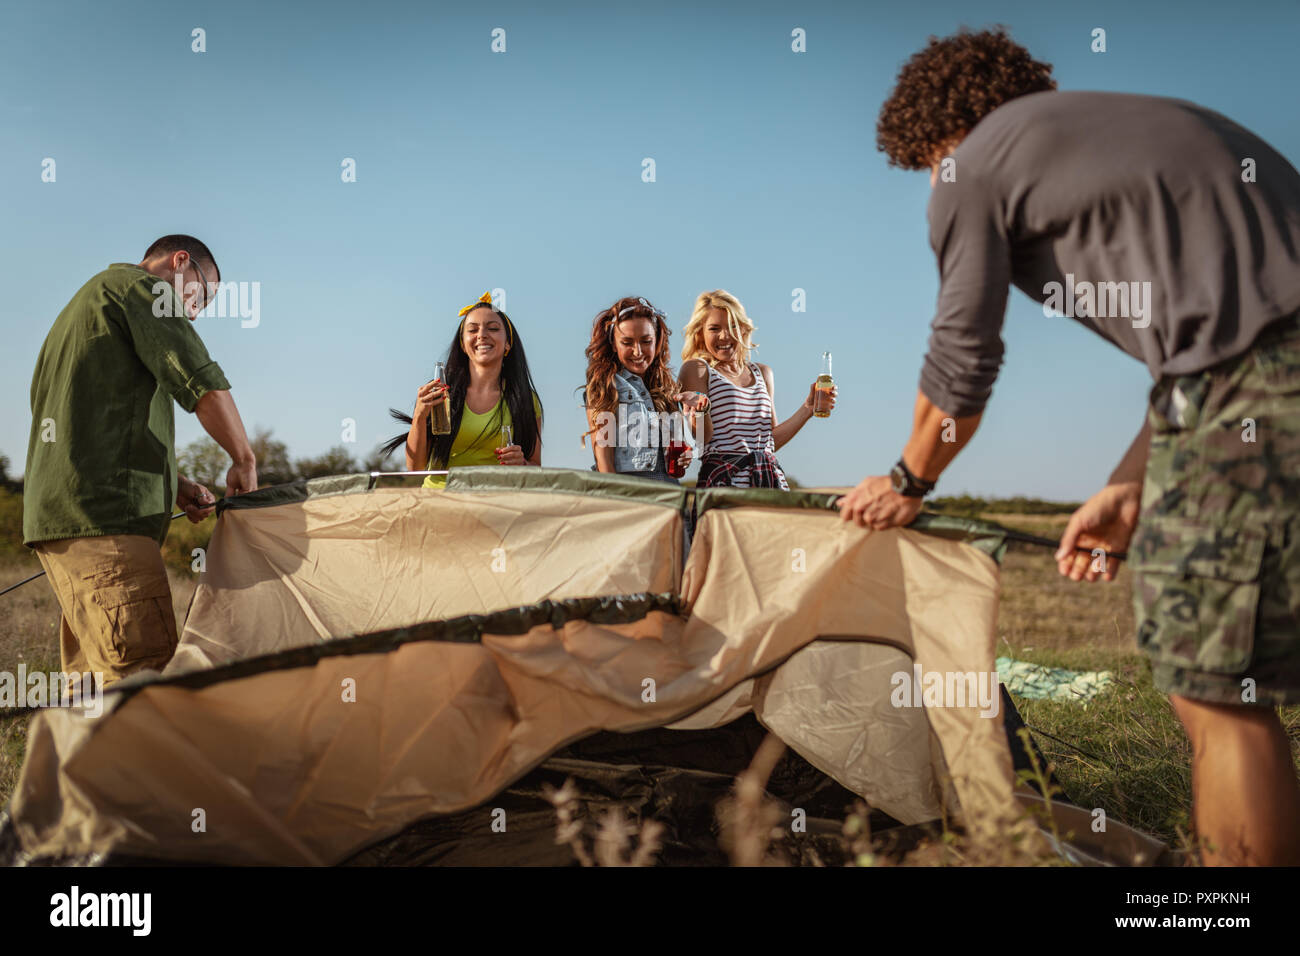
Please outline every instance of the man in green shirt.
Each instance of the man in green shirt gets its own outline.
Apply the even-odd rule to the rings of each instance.
[[[32,427],[29,441],[24,498],[24,541],[37,552],[61,605],[61,666],[73,681],[100,672],[106,685],[139,670],[163,668],[174,651],[178,637],[161,550],[174,504],[196,523],[212,513],[216,501],[208,489],[179,475],[174,450],[173,400],[193,414],[233,460],[227,475],[228,495],[257,488],[255,460],[223,371],[212,361],[191,323],[214,294],[221,275],[207,246],[190,236],[169,235],[152,243],[139,265],[115,264],[87,281],[58,316],[39,354],[31,389]]]

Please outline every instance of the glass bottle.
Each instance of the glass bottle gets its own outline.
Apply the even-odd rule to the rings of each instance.
[[[813,413],[815,417],[824,418],[829,417],[831,410],[830,392],[834,385],[832,374],[832,354],[828,351],[823,353],[822,360],[822,369],[815,383]]]
[[[449,405],[449,396],[445,393],[441,400],[437,401],[433,406],[430,419],[430,430],[433,435],[445,435],[451,433],[451,423]],[[434,378],[445,386],[445,364],[439,361],[435,366]]]

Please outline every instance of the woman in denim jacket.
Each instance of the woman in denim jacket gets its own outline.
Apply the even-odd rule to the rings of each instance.
[[[595,458],[594,471],[635,475],[676,484],[679,480],[668,470],[673,457],[677,457],[679,475],[684,473],[692,458],[687,434],[694,429],[694,412],[706,407],[708,399],[697,393],[682,393],[668,363],[670,333],[663,314],[643,298],[625,297],[597,315],[587,351],[588,363],[585,402]],[[684,414],[678,406],[684,403],[688,411]]]

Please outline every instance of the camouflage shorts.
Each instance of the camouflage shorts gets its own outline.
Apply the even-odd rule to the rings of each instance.
[[[1300,702],[1300,323],[1293,320],[1269,327],[1247,354],[1197,374],[1163,379],[1152,389],[1148,418],[1152,433],[1139,522],[1129,553],[1134,576],[1139,647],[1151,658],[1155,686],[1165,692],[1210,702],[1275,706]]]

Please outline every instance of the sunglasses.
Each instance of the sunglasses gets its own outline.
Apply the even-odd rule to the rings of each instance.
[[[202,313],[210,303],[211,299],[208,293],[211,288],[202,269],[197,261],[191,254],[190,263],[198,272],[203,285],[204,296],[202,305],[196,309],[196,315]]]

